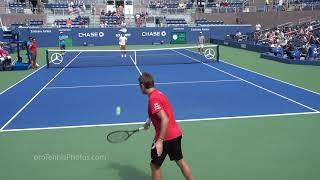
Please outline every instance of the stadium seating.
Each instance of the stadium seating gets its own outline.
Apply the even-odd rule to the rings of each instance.
[[[74,4],[71,6],[70,4],[66,3],[48,3],[43,6],[47,9],[49,9],[56,12],[58,9],[58,11],[60,10],[64,11],[65,10],[69,10],[71,7],[72,11],[78,11],[79,7],[80,9],[84,9],[86,10],[91,8],[91,5],[89,4],[82,4],[84,3],[78,4]]]
[[[11,27],[22,27],[31,26],[35,27],[42,26],[44,25],[44,21],[42,20],[30,20],[29,22],[27,21],[23,23],[15,22],[17,23],[13,23],[12,22]]]
[[[72,19],[72,26],[70,27],[75,28],[77,28],[82,27],[88,25],[89,25],[89,21],[90,21],[89,17],[85,16],[80,16],[82,17],[78,17],[74,19]],[[58,19],[54,21],[54,24],[58,27],[67,27],[66,19]]]
[[[24,13],[24,11],[26,7],[26,3],[22,3],[18,2],[19,3],[9,3],[10,14],[11,13]]]
[[[201,19],[196,19],[195,22],[196,25],[199,26],[207,26],[220,25],[225,23],[222,21],[209,21],[205,18],[199,18]]]
[[[176,19],[171,18],[170,19],[166,19],[166,23],[168,27],[175,27],[188,26],[187,21],[186,23],[185,19],[179,18],[174,18]]]
[[[31,20],[29,25],[32,26],[41,26],[45,23],[41,20]]]
[[[317,2],[307,2],[305,3],[303,8],[301,9],[304,10],[319,10],[320,8],[320,2],[319,1]]]
[[[112,27],[119,26],[121,24],[121,20],[125,18],[124,17],[123,15],[121,16],[110,15],[108,16],[100,16],[100,22],[103,23],[107,21],[107,27]]]
[[[67,9],[68,8],[68,4],[66,3],[48,3],[50,4],[45,4],[45,8],[50,9]]]

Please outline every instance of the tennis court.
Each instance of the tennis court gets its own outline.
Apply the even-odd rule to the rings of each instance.
[[[14,158],[15,162],[7,165],[12,168],[20,162],[25,165],[32,164],[21,170],[19,174],[7,172],[5,177],[17,178],[22,175],[36,178],[43,177],[47,179],[86,179],[92,177],[96,179],[149,179],[149,148],[152,136],[152,130],[137,134],[125,143],[117,145],[107,144],[104,135],[109,131],[124,128],[134,128],[146,120],[146,97],[141,94],[137,81],[140,72],[149,72],[155,76],[156,87],[166,93],[174,108],[176,118],[180,121],[184,131],[184,141],[185,155],[193,170],[197,179],[251,179],[271,177],[269,173],[286,173],[272,166],[273,162],[268,162],[268,156],[284,157],[289,154],[281,154],[283,149],[274,149],[264,143],[271,139],[276,140],[274,146],[281,145],[280,140],[277,144],[277,137],[288,138],[280,135],[284,124],[282,117],[293,116],[318,116],[320,109],[320,94],[315,92],[259,74],[220,60],[220,62],[205,61],[201,55],[182,49],[152,51],[139,55],[128,53],[127,58],[121,58],[119,52],[90,51],[68,52],[64,55],[65,60],[60,68],[42,68],[1,95],[1,104],[5,102],[8,112],[0,112],[1,136],[7,137],[5,144],[10,144],[10,135],[25,134],[20,138],[20,142],[31,142],[25,144],[25,150],[12,149],[12,154],[19,154],[20,159]],[[55,159],[47,161],[35,160],[34,154],[43,157],[60,157],[64,155],[101,155],[106,160],[59,160]],[[163,172],[166,179],[182,179],[177,168],[167,161]],[[271,136],[256,140],[254,136],[265,137],[262,135],[278,122],[279,129],[274,130]],[[302,122],[293,120],[292,128],[301,127]],[[116,116],[116,106],[121,106],[121,116]],[[250,165],[243,167],[244,160],[250,159]],[[311,121],[305,121],[302,126],[311,126]],[[313,162],[312,168],[319,167],[319,163]],[[264,127],[262,122],[272,122]],[[260,118],[260,123],[255,122],[255,118]],[[300,165],[290,166],[298,169]],[[214,152],[226,152],[221,155]],[[291,179],[300,178],[293,175]],[[289,165],[289,161],[281,165]],[[270,170],[264,170],[266,165]],[[295,155],[289,153],[290,157]]]

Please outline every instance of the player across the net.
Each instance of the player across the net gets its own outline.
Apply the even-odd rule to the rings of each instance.
[[[50,50],[50,49],[46,51],[47,63],[48,68],[82,67],[98,67],[121,66],[148,65],[175,64],[186,64],[206,62],[207,63],[219,61],[219,45],[205,45],[200,53],[198,46],[177,47],[169,48],[147,49],[126,50],[123,52],[125,50],[103,50],[91,49],[79,50],[75,49],[69,50]]]

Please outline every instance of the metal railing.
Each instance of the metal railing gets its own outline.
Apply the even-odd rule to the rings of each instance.
[[[198,7],[194,6],[191,8],[180,9],[178,8],[154,8],[146,7],[147,11],[153,14],[184,14],[188,14],[197,12],[200,13],[229,13],[250,12],[269,12],[290,11],[311,11],[320,10],[320,3],[318,4],[291,4],[282,6],[274,5],[267,5],[247,6],[225,7]]]

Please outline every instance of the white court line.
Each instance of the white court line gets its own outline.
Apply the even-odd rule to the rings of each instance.
[[[64,71],[66,67],[72,63],[81,53],[81,52],[75,56],[70,62],[55,75],[46,85],[42,87],[43,88],[39,90],[27,103],[21,108],[20,109],[15,115],[10,118],[11,119],[7,121],[7,122],[0,130],[1,131],[10,123],[27,107],[44,89],[60,74]]]
[[[278,96],[294,103],[309,109],[315,112],[319,112],[319,111],[315,109],[305,105],[299,102],[293,100],[285,96],[279,94],[275,92],[258,85],[244,79],[227,72],[215,67],[201,61],[184,54],[174,50],[172,50],[182,55],[198,62],[202,63],[202,64],[217,70],[228,75],[241,80],[256,87],[261,89]]]
[[[1,92],[0,91],[0,96],[9,90],[23,81],[37,72],[41,69],[47,66],[46,65],[45,63],[44,65],[43,65],[39,68],[33,72],[17,82],[11,86],[9,87],[5,90]]]
[[[131,59],[133,64],[134,64],[140,75],[142,75],[141,71],[140,70],[134,61],[134,60],[130,54],[130,59]]]
[[[1,92],[0,91],[0,96],[15,86],[23,81],[37,72],[46,66],[47,65],[43,65],[43,66],[34,71],[30,74],[26,76],[22,79],[17,82],[11,86],[9,87],[5,90]]]
[[[192,122],[207,121],[226,120],[231,120],[240,119],[247,120],[256,118],[273,117],[289,116],[304,115],[316,114],[320,114],[319,112],[303,112],[299,113],[292,113],[272,114],[259,115],[243,116],[232,116],[228,117],[208,118],[192,119],[176,120],[179,122]],[[37,128],[17,129],[13,129],[1,130],[0,133],[3,132],[12,132],[31,131],[45,130],[70,129],[80,128],[99,127],[119,126],[134,125],[140,125],[145,123],[145,121],[141,121],[143,122],[122,123],[112,124],[103,124],[89,125],[69,126],[51,127],[41,128]]]
[[[237,65],[232,64],[228,62],[222,60],[220,61],[226,64],[228,64],[235,67],[248,71],[262,76],[278,81],[282,83],[284,83],[294,87],[302,89],[309,92],[313,93],[317,95],[320,95],[320,93],[318,93],[314,91],[301,87],[297,85],[295,85],[285,81],[282,81],[282,80],[271,77],[257,72],[244,68]]]
[[[101,85],[82,86],[62,86],[50,87],[44,88],[48,90],[51,89],[69,89],[86,88],[96,88],[113,87],[120,87],[133,86],[137,86],[140,84],[103,84]],[[228,82],[233,82],[242,81],[237,79],[235,80],[224,80],[206,81],[182,81],[172,82],[154,83],[157,85],[166,85],[183,84],[192,84],[207,83],[211,83]]]
[[[278,81],[282,83],[287,84],[294,87],[299,88],[306,91],[313,93],[317,95],[320,95],[320,93],[318,93],[314,91],[304,88],[294,84],[292,84],[288,82],[275,78],[272,77],[267,75],[262,74],[252,70],[250,70],[246,68],[244,68],[240,66],[234,64],[221,60],[219,60],[219,61],[232,66],[236,67],[240,69],[246,70],[246,71],[254,73],[268,78]],[[188,51],[193,52],[191,51],[187,49]],[[195,52],[199,54],[201,53]]]

